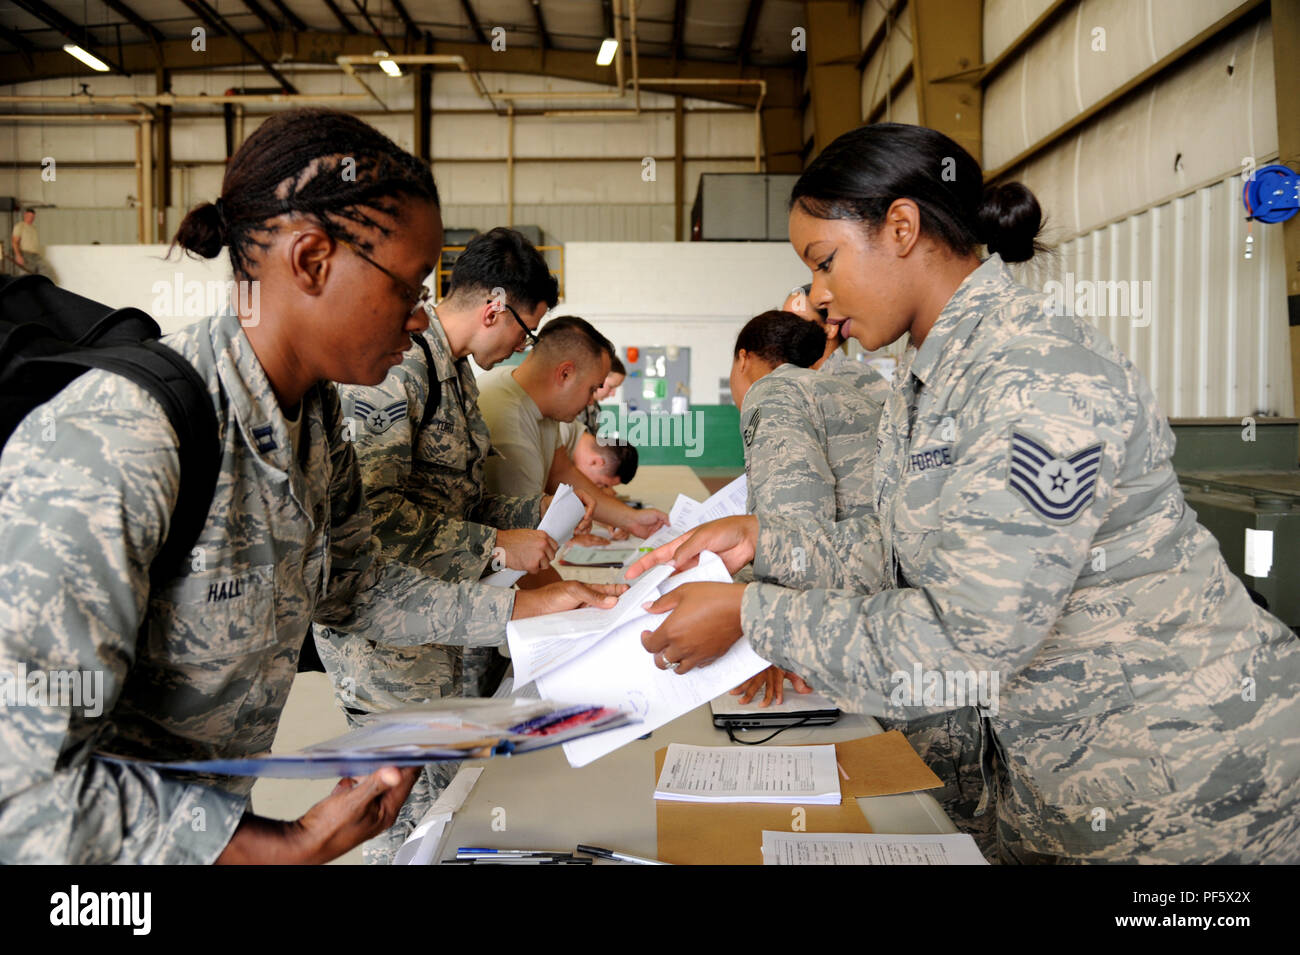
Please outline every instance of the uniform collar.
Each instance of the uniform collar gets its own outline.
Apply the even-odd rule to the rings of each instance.
[[[210,332],[221,383],[245,442],[269,468],[287,475],[291,492],[303,508],[308,496],[303,468],[292,460],[293,446],[289,435],[287,422],[264,370],[241,326],[238,314],[227,310],[211,321]],[[311,442],[313,435],[323,434],[323,424],[312,428],[311,423],[322,416],[318,385],[303,395],[301,410],[301,442]]]
[[[430,321],[428,329],[423,333],[428,341],[434,361],[437,380],[446,381],[459,377],[458,365],[467,359],[457,360],[453,359],[449,342],[445,330],[442,326],[435,310],[434,316]]]
[[[764,392],[766,386],[762,384],[770,378],[796,378],[802,373],[809,371],[791,363],[784,363],[774,368],[771,372],[755,381],[748,390],[744,398],[739,413],[743,416],[747,413],[747,409],[752,409],[753,405]]]
[[[986,260],[963,280],[943,309],[912,360],[910,372],[923,386],[928,383],[943,354],[954,346],[958,347],[968,339],[988,310],[982,305],[975,307],[974,302],[992,289],[1004,289],[1009,293],[1014,282],[1006,266],[996,252]]]

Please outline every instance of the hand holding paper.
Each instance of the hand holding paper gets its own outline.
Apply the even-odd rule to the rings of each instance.
[[[678,675],[687,673],[696,667],[708,665],[725,654],[743,635],[740,612],[746,585],[730,583],[685,583],[658,599],[647,609],[654,614],[668,613],[668,618],[655,630],[642,632],[642,643],[646,650],[655,655],[656,664],[664,669],[673,668]]]
[[[661,624],[664,617],[647,614],[642,605],[657,595],[695,586],[713,586],[731,578],[715,554],[703,554],[697,567],[668,578],[671,567],[654,568],[638,579],[624,596],[628,602],[637,601],[634,611],[604,637],[583,637],[583,645],[537,676],[537,687],[544,699],[562,699],[581,689],[587,698],[624,707],[641,718],[641,723],[628,731],[614,729],[597,741],[573,741],[564,748],[571,765],[581,767],[718,696],[766,667],[766,662],[753,652],[746,639],[737,640],[711,664],[684,675],[659,669],[643,645],[642,633]],[[520,661],[511,644],[517,669]]]
[[[730,573],[734,573],[753,559],[758,536],[758,519],[751,515],[740,515],[715,520],[663,542],[650,538],[645,543],[656,548],[632,564],[624,575],[630,579],[657,565],[670,563],[680,570],[693,566],[700,553],[708,551],[719,556]]]
[[[577,527],[587,514],[587,507],[569,485],[561,484],[558,489],[539,525],[538,529],[548,534],[558,547],[569,541]],[[483,578],[483,582],[491,586],[510,587],[524,575],[524,571],[503,569]]]

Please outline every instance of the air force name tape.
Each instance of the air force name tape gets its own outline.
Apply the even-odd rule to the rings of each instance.
[[[1073,522],[1094,500],[1104,444],[1098,443],[1066,457],[1056,455],[1039,442],[1021,432],[1012,430],[1011,458],[1007,484],[1032,510],[1049,522],[1063,524]]]
[[[407,402],[403,400],[395,402],[383,408],[376,408],[363,400],[356,400],[354,407],[355,414],[361,417],[370,433],[380,434],[386,431],[398,420],[405,416],[407,409]]]

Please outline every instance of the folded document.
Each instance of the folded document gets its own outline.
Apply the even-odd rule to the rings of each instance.
[[[606,705],[574,704],[518,699],[455,699],[419,706],[405,707],[367,717],[364,726],[297,752],[239,758],[150,763],[160,769],[230,775],[288,778],[322,778],[365,775],[385,766],[411,766],[440,761],[526,753],[623,726],[632,720],[628,713]],[[100,754],[119,761],[138,761]]]

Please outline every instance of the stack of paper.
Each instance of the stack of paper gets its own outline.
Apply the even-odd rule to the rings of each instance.
[[[897,835],[854,833],[809,833],[765,830],[762,834],[762,852],[764,865],[981,865],[988,864],[969,834],[919,835],[915,834]]]
[[[747,478],[743,474],[701,503],[679,494],[670,512],[670,524],[685,531],[693,529],[701,524],[726,517],[746,514],[747,496]]]
[[[842,800],[834,745],[778,747],[708,747],[674,743],[669,746],[655,792],[656,800],[707,803],[767,803],[813,805],[839,805]]]
[[[669,513],[670,522],[642,542],[642,548],[654,549],[675,539],[704,523],[725,517],[746,514],[747,496],[747,479],[743,474],[701,503],[680,493]],[[633,554],[626,563],[632,563],[641,554]]]
[[[406,707],[367,716],[361,726],[342,735],[296,752],[224,759],[149,763],[164,769],[234,775],[288,778],[327,778],[333,776],[362,776],[386,766],[417,766],[439,761],[526,753],[629,724],[629,714],[601,704],[564,705],[537,700],[452,698],[423,705]],[[142,761],[103,753],[104,758],[125,762]]]
[[[543,700],[590,699],[620,708],[639,718],[640,723],[587,739],[567,742],[564,750],[572,766],[583,766],[737,686],[768,666],[743,637],[713,663],[682,674],[660,669],[641,643],[642,632],[656,630],[669,615],[647,613],[642,606],[683,584],[696,581],[730,582],[731,578],[718,556],[704,551],[696,567],[672,576],[672,568],[665,564],[642,573],[611,609],[586,608],[511,622],[506,629],[515,671],[514,687],[522,688],[533,679]],[[586,695],[572,696],[581,688]]]
[[[641,555],[642,549],[634,544],[610,544],[599,546],[589,546],[572,544],[562,556],[561,561],[564,565],[594,567],[619,567],[624,566]]]
[[[557,546],[562,546],[572,538],[576,527],[585,513],[585,506],[569,484],[560,484],[538,528],[546,533],[556,542]],[[483,578],[482,582],[491,586],[510,587],[525,574],[521,570],[503,569]]]

